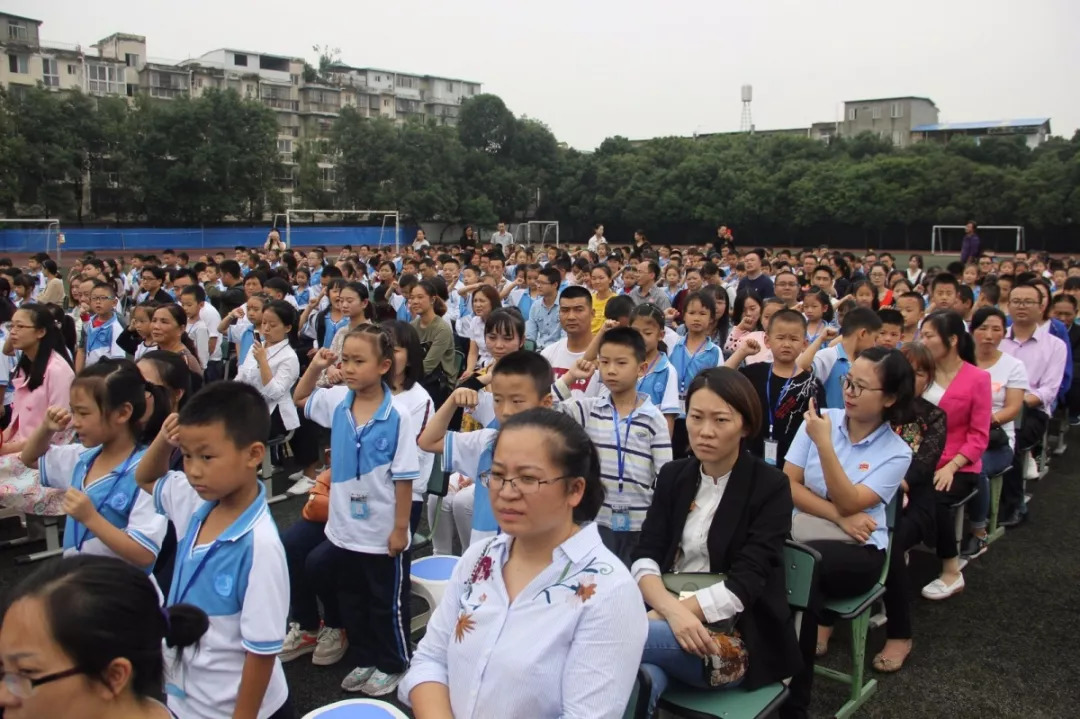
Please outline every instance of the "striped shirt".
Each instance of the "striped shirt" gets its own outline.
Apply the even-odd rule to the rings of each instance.
[[[638,393],[639,406],[627,417],[618,417],[610,397],[570,400],[559,403],[556,408],[570,416],[584,428],[596,447],[599,455],[601,475],[606,491],[605,501],[596,519],[599,525],[610,528],[612,524],[612,505],[628,506],[630,521],[629,531],[638,531],[651,504],[655,482],[661,467],[673,457],[666,419],[645,393]]]

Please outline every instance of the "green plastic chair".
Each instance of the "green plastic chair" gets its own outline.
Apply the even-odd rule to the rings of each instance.
[[[533,340],[525,340],[523,348],[527,351],[536,351],[536,342]]]
[[[855,597],[825,601],[825,609],[834,612],[841,618],[852,622],[852,668],[850,674],[814,663],[815,674],[850,685],[849,699],[835,714],[836,719],[847,719],[876,692],[877,680],[872,678],[865,682],[865,657],[872,606],[886,594],[884,585],[891,558],[893,532],[898,514],[902,493],[898,491],[887,507],[887,525],[889,533],[889,545],[880,577],[875,586],[865,593]]]
[[[648,702],[651,691],[651,678],[644,670],[639,667],[638,673],[622,719],[646,719],[648,708]]]
[[[673,682],[673,686],[660,697],[659,706],[670,713],[690,719],[709,717],[725,719],[753,719],[774,714],[787,698],[788,692],[784,682],[777,682],[754,690],[724,689],[713,691],[682,687]],[[784,549],[785,578],[789,605],[795,610],[796,628],[798,632],[816,580],[816,571],[820,556],[815,550],[807,546],[788,540]]]

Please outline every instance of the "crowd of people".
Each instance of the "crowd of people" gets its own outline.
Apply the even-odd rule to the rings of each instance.
[[[0,507],[32,516],[64,516],[63,553],[17,587],[0,627],[0,705],[8,717],[292,717],[294,712],[282,664],[307,658],[318,666],[343,665],[343,691],[400,698],[418,717],[621,717],[639,670],[651,677],[650,715],[671,679],[706,690],[751,689],[791,678],[782,717],[807,717],[815,662],[827,653],[834,619],[825,601],[861,595],[886,576],[887,641],[871,662],[877,673],[899,672],[914,647],[907,550],[924,543],[941,559],[940,575],[920,590],[925,600],[945,601],[964,589],[963,564],[987,552],[990,523],[1013,528],[1027,520],[1025,481],[1035,477],[1050,418],[1080,425],[1080,393],[1071,380],[1079,347],[1080,264],[1021,252],[1000,257],[968,247],[968,261],[927,268],[918,254],[900,268],[889,253],[739,249],[726,226],[708,248],[653,246],[642,231],[625,247],[608,243],[601,224],[582,247],[518,247],[503,225],[493,241],[434,247],[421,235],[405,247],[288,248],[273,231],[264,246],[192,257],[180,252],[76,260],[66,278],[46,254],[19,268],[0,258],[0,375],[6,387],[0,446]],[[417,647],[411,643],[410,568],[414,535],[426,522],[435,554],[461,557]],[[798,633],[788,605],[782,556],[788,538],[819,553],[818,580]],[[285,442],[296,465],[289,494],[306,496],[301,520],[277,528],[260,478],[268,452],[283,466]],[[674,595],[663,579],[673,572],[714,576],[698,591]],[[449,476],[446,497],[427,496],[435,459]],[[1004,474],[1000,510],[991,518],[991,477]],[[966,499],[967,533],[955,537],[953,509]]]

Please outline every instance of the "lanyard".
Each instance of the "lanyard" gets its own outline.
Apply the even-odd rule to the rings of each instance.
[[[766,404],[769,414],[769,425],[767,438],[773,438],[773,428],[776,411],[786,394],[795,376],[795,373],[785,381],[778,397],[777,404],[775,407],[771,400],[771,385],[773,373],[773,364],[769,362],[768,372],[765,384],[766,398]]]
[[[172,589],[176,593],[175,600],[169,602],[170,605],[182,603],[188,591],[194,584],[203,569],[208,563],[211,557],[222,544],[220,540],[216,539],[202,556],[186,583],[182,581],[183,569],[186,563],[184,560],[190,557],[202,525],[201,519],[190,531],[190,542],[183,547],[184,555],[177,567],[176,580]]]
[[[359,483],[361,477],[361,458],[363,438],[368,432],[374,424],[375,420],[373,416],[364,426],[360,428],[359,434],[356,439],[356,478]]]
[[[106,495],[95,507],[96,511],[100,514],[101,510],[106,506],[114,493],[118,484],[123,478],[129,470],[139,448],[135,447],[132,452],[124,463],[118,470],[114,470],[115,477]],[[91,535],[90,530],[78,522],[74,522],[73,527],[75,534],[74,542],[76,550],[81,552],[82,547],[85,542]],[[84,531],[80,537],[79,526],[82,526]],[[87,474],[92,466],[92,462],[87,468]],[[84,485],[84,492],[90,488]],[[100,454],[94,458],[94,462],[101,455]]]
[[[636,409],[631,411],[625,420],[626,426],[625,438],[620,440],[619,428],[620,420],[619,414],[612,401],[612,409],[614,424],[614,433],[615,445],[617,456],[618,478],[618,491],[621,495],[623,491],[625,464],[625,458],[623,450],[623,444],[628,445],[632,418]]]
[[[695,359],[700,352],[705,349],[710,342],[707,336],[692,354],[689,353],[687,341],[683,341],[684,352],[687,352],[688,358],[684,370],[679,372],[679,376],[680,392],[684,392],[689,382],[693,377],[689,371],[692,367]]]

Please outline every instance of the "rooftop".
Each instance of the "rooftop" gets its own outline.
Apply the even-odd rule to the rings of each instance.
[[[0,12],[0,16],[18,20],[21,20],[34,23],[40,26],[43,24],[43,21],[23,16],[20,16],[5,12]]]
[[[942,123],[920,125],[911,129],[916,132],[952,131],[975,130],[985,130],[997,128],[1040,127],[1044,125],[1049,125],[1050,118],[1045,117],[1041,118],[1007,119],[1006,120],[986,121]]]
[[[936,107],[936,104],[930,99],[926,97],[916,96],[898,96],[896,97],[887,97],[853,100],[845,101],[845,105],[868,102],[877,102],[901,100],[918,100],[926,102]]]

